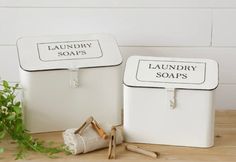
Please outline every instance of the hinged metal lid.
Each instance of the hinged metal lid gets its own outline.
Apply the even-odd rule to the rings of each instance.
[[[138,56],[130,56],[127,61],[124,77],[124,84],[128,86],[143,87],[151,87],[175,89],[177,88],[182,89],[195,89],[210,90],[215,89],[218,85],[218,64],[216,61],[208,59],[201,59],[179,58],[168,58],[160,57]]]
[[[17,41],[17,45],[20,64],[22,69],[28,71],[54,70],[61,69],[72,69],[94,67],[113,66],[121,64],[122,60],[118,46],[115,40],[111,35],[105,34],[88,34],[86,35],[80,35],[58,36],[51,36],[29,37],[25,37],[21,38]]]

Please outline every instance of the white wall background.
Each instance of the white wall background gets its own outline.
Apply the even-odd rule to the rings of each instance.
[[[220,65],[220,84],[216,92],[216,99],[217,109],[236,109],[236,28],[236,0],[0,0],[0,76],[5,79],[15,82],[19,82],[16,42],[18,38],[23,36],[52,35],[90,33],[95,33],[100,32],[113,34],[117,39],[121,52],[125,59],[131,55],[173,56],[174,57],[198,57],[216,59]]]

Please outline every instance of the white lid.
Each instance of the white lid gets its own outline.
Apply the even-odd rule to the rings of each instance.
[[[25,37],[21,38],[17,41],[17,45],[20,65],[23,70],[30,71],[36,71],[47,70],[85,68],[91,67],[112,66],[121,64],[122,60],[118,46],[115,40],[111,35],[105,34],[88,34],[86,35],[78,35],[56,36]]]
[[[216,61],[208,59],[176,58],[153,57],[145,56],[130,56],[127,61],[124,77],[124,84],[128,86],[141,87],[151,87],[168,88],[191,89],[199,89],[210,90],[215,89],[218,85],[218,64]]]

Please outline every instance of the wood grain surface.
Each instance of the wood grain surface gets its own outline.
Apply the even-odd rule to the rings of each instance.
[[[184,147],[168,146],[160,145],[138,144],[134,144],[146,149],[156,151],[160,153],[159,159],[155,159],[131,152],[125,150],[124,144],[117,146],[117,155],[115,161],[120,161],[125,162],[132,161],[130,162],[149,161],[154,161],[162,162],[166,161],[171,162],[195,162],[199,161],[204,162],[236,162],[236,111],[220,111],[216,112],[215,142],[215,146],[210,148],[196,148]],[[40,154],[29,152],[25,160],[18,160],[18,162],[32,161],[33,162],[40,162],[44,161],[51,162],[63,162],[92,161],[100,162],[110,161],[114,160],[107,160],[107,153],[108,149],[101,149],[103,150],[95,151],[90,153],[79,155],[69,155],[59,154],[57,159],[51,159],[46,156]],[[14,161],[14,153],[16,153],[16,146],[11,139],[2,141],[0,145],[6,148],[6,152],[0,155],[0,161],[7,162]],[[54,132],[52,133],[34,134],[34,137],[50,141],[54,141],[59,144],[63,142],[61,132]]]

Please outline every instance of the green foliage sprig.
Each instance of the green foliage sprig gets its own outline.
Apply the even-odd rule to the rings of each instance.
[[[32,151],[42,153],[47,155],[50,157],[54,157],[54,154],[57,153],[62,152],[66,152],[66,151],[62,145],[57,147],[53,147],[49,144],[51,143],[46,143],[37,139],[35,139],[29,134],[25,128],[22,117],[22,108],[21,104],[16,98],[16,92],[19,88],[18,84],[12,86],[6,81],[1,81],[0,84],[0,141],[4,139],[7,135],[11,137],[16,143],[18,146],[18,152],[16,155],[16,159],[21,159],[25,157],[25,153],[28,151]],[[0,153],[4,153],[4,148],[0,146]]]

